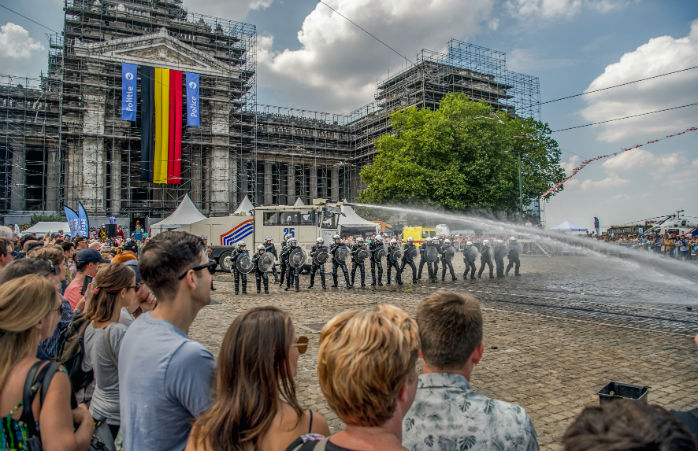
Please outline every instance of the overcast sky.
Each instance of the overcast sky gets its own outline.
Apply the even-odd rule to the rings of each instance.
[[[506,52],[509,69],[540,77],[542,102],[698,65],[698,12],[694,1],[676,0],[324,0],[328,4],[412,60],[420,49],[443,50],[451,37]],[[344,114],[373,100],[376,83],[405,67],[405,60],[316,0],[183,0],[189,10],[256,24],[258,32],[258,102]],[[690,216],[698,216],[698,133],[694,132],[632,150],[610,159],[593,162],[565,185],[565,189],[546,204],[545,217],[549,227],[566,220],[591,228],[594,215],[600,218],[602,227],[658,216],[682,209]],[[615,89],[542,105],[542,120],[555,130],[698,102],[698,70],[694,69]],[[553,134],[562,150],[564,168],[568,171],[589,158],[618,151],[698,125],[698,108],[691,107]],[[0,72],[33,76],[46,69],[49,30],[0,7]],[[62,0],[0,0],[3,4],[52,29],[62,30]]]

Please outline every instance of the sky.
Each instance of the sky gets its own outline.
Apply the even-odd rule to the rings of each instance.
[[[443,51],[451,37],[506,52],[508,69],[539,77],[542,102],[651,77],[646,81],[541,105],[541,119],[555,131],[606,120],[698,103],[698,68],[665,75],[698,65],[698,9],[692,0],[319,0],[184,0],[184,6],[191,11],[255,24],[257,28],[258,103],[345,114],[372,101],[376,83],[406,67],[402,54],[412,61],[421,49]],[[688,216],[698,217],[698,132],[689,132],[591,163],[563,186],[564,190],[545,203],[544,221],[549,228],[566,220],[591,228],[596,215],[604,228],[682,211]],[[616,152],[698,126],[698,108],[694,105],[659,113],[553,133],[562,151],[562,165],[568,173],[584,160]],[[46,68],[49,30],[0,7],[0,73],[35,77]],[[62,0],[0,0],[2,4],[53,30],[62,30]],[[327,4],[393,48],[394,52],[332,10]]]

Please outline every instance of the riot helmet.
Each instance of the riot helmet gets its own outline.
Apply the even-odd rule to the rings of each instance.
[[[445,239],[444,242],[445,245],[450,245],[451,243],[450,239]]]
[[[382,236],[379,234],[378,233],[375,237],[376,240],[378,241],[382,241]]]
[[[408,243],[413,243],[414,239],[413,237],[408,237],[407,240]]]
[[[237,244],[238,248],[246,247],[246,243],[243,241],[239,241]]]
[[[514,236],[510,237],[510,241],[516,241],[517,240],[516,237],[512,237]]]
[[[397,239],[394,238],[390,240],[390,244],[393,246],[397,244]]]
[[[471,246],[474,244],[470,241],[467,241],[466,244],[466,246],[470,247]]]
[[[425,240],[426,244],[430,244],[432,242],[432,238],[431,237],[427,237]]]
[[[324,239],[322,237],[318,237],[316,240],[316,242],[320,244],[324,243]]]
[[[297,243],[297,239],[295,237],[291,237],[289,240],[289,242],[290,244],[295,246]]]
[[[362,243],[364,242],[364,238],[362,237],[358,237],[356,241],[358,242],[356,243]]]
[[[266,242],[268,243],[272,241],[272,237],[271,236],[267,236],[265,239]]]
[[[263,244],[259,244],[261,245],[258,245],[258,251],[265,251],[265,246]]]
[[[334,235],[333,238],[334,241],[340,240],[341,239],[340,235]]]
[[[482,244],[485,245],[489,245],[489,240],[485,239],[486,240],[483,240]]]

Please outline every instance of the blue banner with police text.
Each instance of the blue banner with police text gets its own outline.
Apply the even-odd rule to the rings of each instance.
[[[122,91],[121,114],[121,119],[128,121],[136,121],[137,103],[137,65],[125,63],[122,63]]]
[[[78,234],[79,226],[79,216],[75,211],[68,207],[64,205],[64,209],[67,221],[69,225],[69,229],[71,238],[73,238]]]
[[[198,127],[200,126],[199,107],[199,86],[200,74],[187,72],[185,82],[186,82],[187,104],[187,126],[193,126]]]
[[[81,235],[89,238],[89,220],[86,212],[82,204],[79,201],[78,206],[78,210],[79,224],[78,233]]]

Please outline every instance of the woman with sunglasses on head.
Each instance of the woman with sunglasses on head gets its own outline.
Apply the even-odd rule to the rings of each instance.
[[[289,315],[274,306],[252,308],[236,318],[226,332],[219,354],[214,393],[216,397],[212,408],[194,423],[186,450],[224,449],[229,450],[283,450],[300,435],[311,433],[329,435],[329,428],[325,419],[311,410],[304,410],[297,401],[294,380],[299,356],[307,350],[308,337],[296,337],[295,329]]]
[[[95,386],[90,405],[90,411],[95,420],[103,420],[109,425],[113,438],[117,434],[120,424],[119,386],[118,373],[118,357],[121,340],[127,330],[126,326],[118,322],[122,308],[134,304],[136,297],[136,276],[133,270],[123,264],[113,263],[103,266],[99,269],[93,282],[93,295],[88,304],[85,315],[90,322],[85,330],[85,362],[93,369]]]
[[[56,363],[42,361],[36,358],[39,341],[51,336],[60,318],[61,300],[53,283],[43,276],[31,274],[10,280],[0,286],[0,416],[0,449],[86,450],[89,446],[94,424],[84,403],[71,410],[71,386],[65,369]]]

